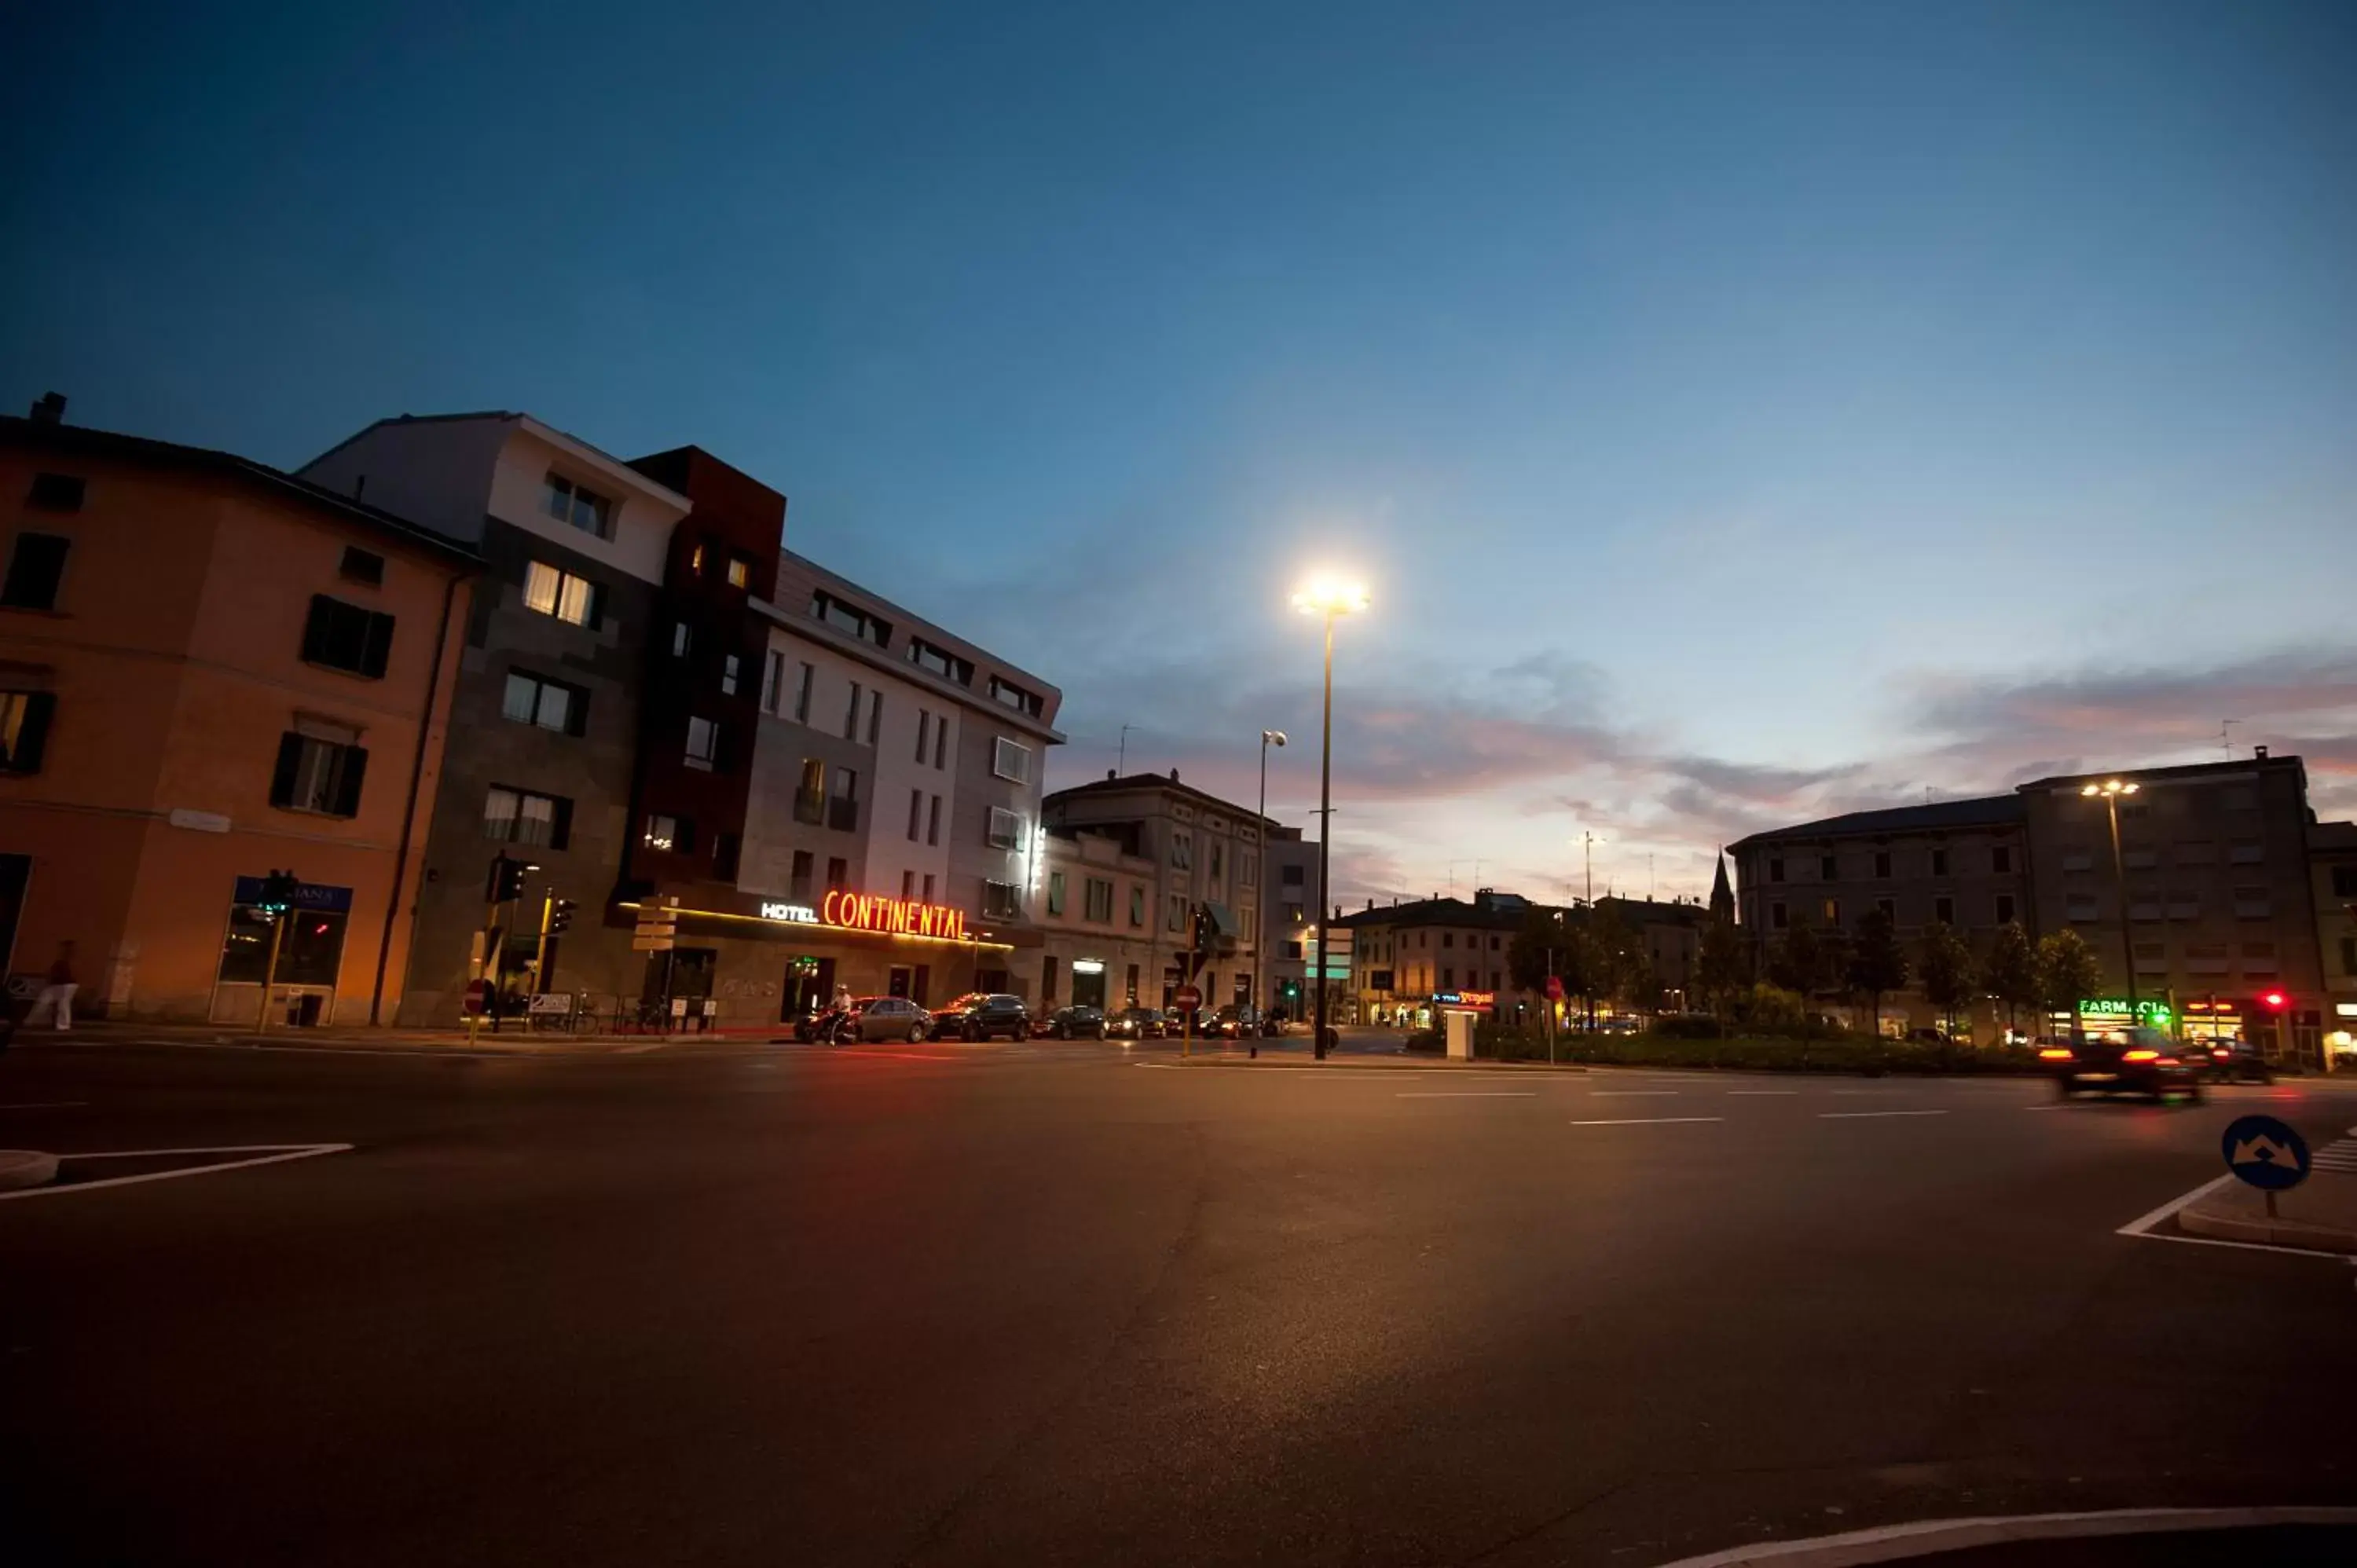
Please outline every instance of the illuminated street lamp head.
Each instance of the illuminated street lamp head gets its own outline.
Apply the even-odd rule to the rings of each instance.
[[[1293,595],[1291,603],[1299,612],[1314,615],[1333,616],[1363,611],[1369,605],[1368,594],[1363,585],[1332,578],[1316,578]]]
[[[1274,730],[1263,730],[1263,740],[1265,745],[1272,744],[1282,748],[1288,743],[1284,732]]]
[[[2100,785],[2091,783],[2083,787],[2082,794],[2085,797],[2130,795],[2137,792],[2138,785],[2133,782],[2124,782],[2115,779],[2105,781]]]

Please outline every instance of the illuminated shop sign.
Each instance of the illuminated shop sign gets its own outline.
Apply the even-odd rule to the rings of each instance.
[[[1073,960],[1071,965],[1071,972],[1076,974],[1101,974],[1104,972],[1105,965],[1102,960],[1082,958]]]
[[[820,909],[824,924],[848,929],[959,940],[966,937],[964,911],[956,908],[909,900],[839,892],[828,892]]]
[[[1441,1006],[1458,1006],[1473,1008],[1488,1008],[1494,1005],[1495,993],[1488,991],[1461,991],[1434,993],[1431,1004]]]
[[[819,914],[810,907],[787,902],[765,901],[760,906],[760,915],[763,919],[792,923],[813,925],[820,923]]]
[[[2080,1002],[2078,1011],[2082,1016],[2128,1016],[2132,1009],[2125,998],[2083,1000]],[[2163,1001],[2140,1000],[2135,1004],[2134,1015],[2147,1025],[2154,1026],[2167,1026],[2172,1012]]]

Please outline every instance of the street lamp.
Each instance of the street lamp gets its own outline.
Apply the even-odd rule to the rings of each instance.
[[[2118,801],[2121,797],[2137,793],[2138,784],[2112,779],[2099,784],[2090,783],[2082,788],[2082,797],[2104,799],[2107,811],[2119,907],[2129,1020],[2132,1026],[2138,1017],[2133,944],[2118,821]]]
[[[1330,840],[1331,836],[1330,778],[1331,768],[1333,635],[1335,620],[1340,616],[1363,611],[1369,603],[1364,585],[1321,576],[1293,595],[1292,605],[1299,612],[1322,618],[1324,625],[1324,668],[1319,850],[1318,854],[1316,999],[1314,1014],[1314,1058],[1323,1059],[1327,1047]]]
[[[1255,828],[1261,837],[1256,876],[1256,917],[1254,937],[1254,1003],[1260,1012],[1265,1027],[1267,1010],[1265,980],[1266,945],[1265,933],[1268,888],[1267,820],[1265,811],[1267,754],[1272,744],[1281,748],[1286,745],[1286,737],[1282,731],[1264,729],[1261,734],[1259,821]]]

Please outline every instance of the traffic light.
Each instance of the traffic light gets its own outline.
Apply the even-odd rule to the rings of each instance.
[[[510,902],[521,897],[525,874],[538,869],[537,865],[502,854],[496,857],[491,864],[487,887],[487,900],[494,905]]]
[[[275,917],[288,913],[293,907],[300,879],[290,870],[280,870],[273,868],[263,880],[261,897],[255,907],[264,913]]]
[[[2287,1005],[2287,996],[2280,991],[2271,991],[2262,994],[2259,999],[2264,1006],[2271,1013],[2281,1013]]]
[[[557,898],[553,901],[547,929],[549,936],[558,935],[569,929],[576,911],[578,908],[577,901],[565,898]]]
[[[1181,980],[1191,983],[1200,975],[1209,960],[1216,932],[1216,926],[1207,908],[1200,904],[1192,905],[1189,949],[1182,961],[1184,970]]]

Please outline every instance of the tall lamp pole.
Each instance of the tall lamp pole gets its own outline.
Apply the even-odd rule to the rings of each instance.
[[[1362,585],[1321,579],[1293,595],[1295,609],[1324,618],[1324,671],[1321,758],[1320,831],[1318,854],[1316,997],[1314,1015],[1314,1057],[1322,1060],[1327,1051],[1329,916],[1329,885],[1331,820],[1330,789],[1331,772],[1333,636],[1335,621],[1340,616],[1364,610],[1369,600]]]
[[[1259,813],[1260,851],[1256,875],[1256,915],[1254,939],[1254,1004],[1260,1011],[1265,1027],[1268,1002],[1265,991],[1268,885],[1266,879],[1269,864],[1267,857],[1266,778],[1268,747],[1273,744],[1281,748],[1286,745],[1286,736],[1280,731],[1264,729],[1261,733],[1261,754]]]
[[[2131,1026],[2138,1021],[2138,998],[2134,962],[2134,952],[2118,820],[2118,801],[2121,797],[2136,793],[2139,785],[2113,779],[2099,784],[2089,783],[2082,790],[2083,797],[2102,797],[2106,806],[2118,900],[2129,1019]]]

